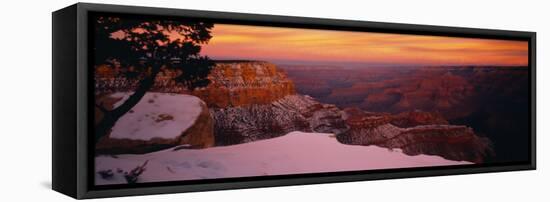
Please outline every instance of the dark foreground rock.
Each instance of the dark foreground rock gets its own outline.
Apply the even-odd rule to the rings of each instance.
[[[184,146],[187,148],[192,148],[197,149],[210,147],[214,146],[215,141],[214,138],[214,125],[212,117],[211,117],[208,109],[204,103],[201,103],[201,111],[194,123],[188,129],[184,131],[178,136],[174,138],[163,138],[155,137],[148,140],[143,140],[123,138],[113,138],[108,135],[98,141],[96,145],[96,154],[142,154],[178,146]]]

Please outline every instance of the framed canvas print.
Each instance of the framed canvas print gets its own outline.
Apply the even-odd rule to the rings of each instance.
[[[53,189],[76,198],[86,198],[274,186],[427,176],[535,169],[535,32],[526,32],[279,16],[79,3],[53,13]]]

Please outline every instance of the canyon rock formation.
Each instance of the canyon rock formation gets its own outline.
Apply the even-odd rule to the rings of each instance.
[[[277,100],[291,94],[295,94],[294,86],[293,82],[287,79],[286,75],[273,64],[265,62],[253,61],[242,61],[238,62],[226,61],[224,62],[218,62],[209,74],[208,78],[211,82],[207,87],[195,90],[191,93],[199,97],[205,101],[210,108],[219,108],[245,106],[255,104],[266,104]]]
[[[425,154],[438,155],[451,160],[463,160],[481,163],[485,157],[493,154],[491,143],[487,138],[477,136],[472,129],[466,126],[459,126],[451,125],[440,113],[412,110],[396,114],[367,112],[356,108],[349,108],[341,109],[331,104],[324,104],[309,96],[296,93],[292,82],[285,73],[278,69],[272,64],[264,62],[236,62],[218,64],[210,76],[213,84],[193,94],[208,102],[215,125],[216,145],[228,145],[254,141],[284,135],[293,131],[328,133],[334,133],[339,141],[346,144],[367,145],[375,145],[395,149],[401,149],[405,153],[410,155]],[[452,82],[463,82],[459,78],[443,77],[449,90],[440,92],[443,101],[435,104],[442,106],[447,102],[456,102],[450,98],[446,98],[458,92],[466,93],[470,90],[466,87],[462,87],[458,90],[450,88]],[[422,85],[430,86],[442,84],[429,82]]]
[[[453,125],[437,110],[433,111],[409,110],[406,106],[419,105],[422,109],[426,103],[438,109],[450,107],[458,102],[462,102],[461,98],[471,93],[472,89],[461,78],[450,75],[443,76],[438,80],[426,81],[406,88],[425,89],[429,90],[415,91],[386,83],[355,83],[356,87],[349,92],[343,91],[325,92],[323,85],[319,85],[311,92],[314,97],[332,96],[336,92],[341,100],[349,100],[360,103],[360,108],[364,102],[371,106],[377,106],[379,110],[389,109],[388,112],[371,112],[356,107],[322,103],[319,99],[297,93],[293,80],[289,79],[286,73],[271,63],[255,61],[219,61],[208,76],[211,82],[208,86],[189,92],[182,87],[161,79],[156,81],[163,87],[157,87],[154,91],[189,94],[199,97],[208,107],[208,114],[200,113],[205,123],[213,123],[212,127],[206,124],[191,127],[175,144],[197,144],[192,134],[201,134],[212,129],[213,139],[218,146],[244,143],[281,136],[294,131],[332,133],[341,143],[356,145],[375,145],[392,149],[399,149],[409,155],[427,154],[438,155],[451,160],[461,160],[479,163],[488,157],[494,155],[491,142],[488,138],[476,135],[472,128],[464,125]],[[343,82],[333,81],[332,86],[352,87]],[[139,142],[124,144],[138,147],[144,143]],[[419,93],[423,95],[414,95],[414,99],[405,99],[412,93]],[[428,101],[416,101],[420,97],[433,98]],[[174,144],[175,139],[158,144]],[[316,82],[309,80],[298,80],[299,84],[306,82]],[[397,107],[401,107],[400,114],[393,111]],[[98,145],[111,145],[115,142],[107,142]],[[380,84],[381,91],[372,88]],[[358,75],[368,78],[375,78],[368,75]],[[109,85],[101,84],[106,89],[110,89]]]

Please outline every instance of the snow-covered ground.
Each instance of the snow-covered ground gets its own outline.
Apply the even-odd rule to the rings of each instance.
[[[471,162],[461,162],[446,160],[441,157],[425,155],[409,156],[402,153],[398,150],[391,151],[386,148],[371,146],[361,146],[341,144],[329,134],[296,132],[292,132],[286,135],[276,138],[229,146],[208,148],[199,150],[185,149],[177,150],[169,149],[141,155],[96,156],[96,171],[111,169],[116,175],[108,180],[103,179],[96,173],[96,185],[126,183],[122,174],[115,171],[119,168],[128,171],[148,161],[145,172],[141,175],[138,182],[179,181],[183,180],[256,176],[345,171],[414,167],[467,164]]]
[[[118,120],[111,133],[110,138],[142,140],[149,140],[155,137],[163,138],[167,139],[174,138],[178,136],[193,124],[201,112],[201,108],[200,104],[202,101],[197,97],[189,95],[161,93],[154,93],[148,92],[145,95],[133,109]],[[115,93],[110,96],[116,98],[124,98],[114,104],[114,107],[118,107],[129,97],[130,93]]]

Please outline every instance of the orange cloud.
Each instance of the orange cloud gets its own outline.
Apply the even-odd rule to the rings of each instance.
[[[496,40],[467,38],[394,34],[359,32],[287,28],[217,24],[216,24],[212,32],[213,37],[209,43],[203,47],[202,53],[216,59],[284,60],[310,61],[317,62],[329,61],[334,62],[353,62],[399,64],[426,64],[443,65],[447,64],[480,65],[528,65],[528,42],[524,41]]]

